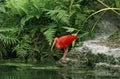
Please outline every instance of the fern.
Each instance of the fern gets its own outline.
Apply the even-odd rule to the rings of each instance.
[[[27,55],[29,54],[30,55],[33,53],[34,49],[31,44],[31,40],[29,36],[28,35],[24,35],[22,38],[22,39],[13,49],[14,52],[15,50],[18,56],[23,58]]]
[[[24,4],[27,4],[28,0],[6,0],[6,4],[8,8],[10,8],[18,14],[22,15],[24,11],[26,14],[27,12],[25,9],[26,6],[29,6]]]
[[[15,33],[19,30],[16,28],[1,28],[0,31],[0,40],[6,44],[9,44],[7,45],[12,44],[16,44],[18,41],[18,39],[15,35]]]
[[[30,52],[28,50],[30,49],[30,45],[26,43],[19,43],[13,50],[14,52],[15,50],[18,56],[23,58]]]
[[[117,8],[118,7],[119,9],[120,5],[120,1],[119,0],[115,0],[115,4]]]
[[[42,13],[44,8],[45,8],[46,4],[50,2],[50,0],[6,0],[7,7],[12,9],[12,10],[16,12],[16,14],[25,15],[25,14],[28,15],[39,17],[38,16],[40,17]]]
[[[56,25],[55,24],[51,24],[47,26],[45,27],[47,28],[41,28],[40,30],[44,35],[49,43],[50,46],[53,40],[53,38],[57,29],[55,29]]]
[[[9,45],[9,44],[13,44],[13,45],[17,43],[18,41],[17,37],[13,36],[6,35],[0,34],[0,40],[6,44]]]
[[[2,28],[1,26],[0,31],[1,33],[8,32],[17,32],[19,30],[16,28]]]
[[[66,32],[72,33],[73,32],[79,30],[71,27],[62,27],[67,30]]]
[[[34,17],[32,16],[28,16],[30,15],[26,16],[22,18],[20,24],[22,25],[20,26],[24,26],[25,25],[25,21],[26,22],[30,19]],[[22,28],[23,28],[24,27],[22,27]]]
[[[32,4],[36,11],[35,13],[40,13],[35,15],[37,18],[40,18],[41,14],[42,16],[43,11],[42,7],[43,9],[45,5],[45,3],[42,3],[40,2],[44,0],[31,0]]]
[[[20,23],[21,27],[23,28],[24,25],[25,27],[25,23],[31,19],[35,17],[39,19],[45,10],[47,5],[50,1],[51,0],[6,0],[6,4],[8,8],[9,8],[14,12],[12,13],[19,14],[21,16],[22,16]]]
[[[50,10],[46,13],[50,18],[58,23],[60,22],[61,23],[70,25],[69,24],[70,16],[69,15],[65,10],[59,9],[57,8],[53,10]]]

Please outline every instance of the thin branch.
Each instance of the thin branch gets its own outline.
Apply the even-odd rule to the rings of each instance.
[[[93,31],[97,24],[100,20],[103,15],[104,15],[106,11],[104,11],[97,20],[94,24],[91,31]]]
[[[100,0],[96,0],[104,6],[108,8],[111,8]],[[116,14],[120,16],[120,13],[119,13],[113,9],[111,9],[112,11],[116,13]]]
[[[88,19],[94,15],[95,15],[101,12],[109,10],[119,10],[120,12],[120,8],[105,8],[101,9],[95,12],[88,16],[88,18],[84,21],[83,25],[86,23]]]

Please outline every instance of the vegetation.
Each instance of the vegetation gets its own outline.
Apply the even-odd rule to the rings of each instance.
[[[108,0],[107,2],[100,0],[0,0],[0,58],[2,59],[6,59],[17,58],[23,60],[28,61],[28,59],[35,59],[38,61],[48,61],[50,58],[52,62],[62,54],[51,52],[50,51],[50,47],[55,36],[60,36],[66,34],[72,34],[80,36],[80,37],[75,46],[80,46],[82,41],[86,40],[89,36],[94,36],[96,24],[100,21],[100,19],[104,13],[108,10],[112,11],[119,16],[120,16],[120,1],[118,0]],[[91,7],[96,6],[98,6],[96,5],[101,5],[106,8],[95,9]],[[96,21],[90,25],[89,22],[92,18],[92,20]],[[100,18],[94,18],[94,14],[95,15],[98,14]]]

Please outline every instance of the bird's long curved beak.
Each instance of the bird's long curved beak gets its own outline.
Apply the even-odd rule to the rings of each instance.
[[[51,52],[56,42],[54,41],[51,47]]]

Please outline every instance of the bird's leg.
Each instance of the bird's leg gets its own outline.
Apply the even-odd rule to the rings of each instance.
[[[64,60],[65,59],[68,52],[68,48],[64,48],[64,53],[61,59],[59,60]]]

